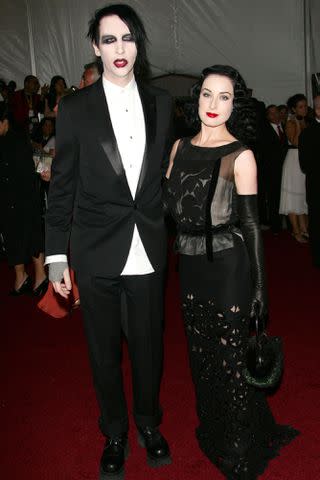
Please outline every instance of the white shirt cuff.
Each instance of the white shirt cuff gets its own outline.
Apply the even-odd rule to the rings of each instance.
[[[45,265],[52,263],[60,262],[64,262],[68,263],[68,260],[66,255],[62,254],[58,254],[56,255],[52,255],[45,257]]]

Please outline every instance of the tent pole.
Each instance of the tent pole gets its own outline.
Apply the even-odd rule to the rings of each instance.
[[[305,90],[308,101],[311,102],[312,100],[311,75],[312,73],[311,70],[311,61],[310,57],[311,53],[311,44],[310,40],[311,30],[310,4],[310,0],[304,0],[304,60],[305,58],[304,66],[305,86]]]
[[[27,16],[28,29],[29,43],[30,52],[31,66],[31,71],[32,75],[36,76],[36,66],[35,57],[34,42],[33,33],[32,22],[30,5],[28,0],[25,0]]]

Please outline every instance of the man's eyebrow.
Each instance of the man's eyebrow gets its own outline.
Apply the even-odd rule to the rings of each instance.
[[[116,36],[112,34],[105,34],[101,36],[101,40],[103,40],[109,38],[116,38]],[[131,36],[133,35],[129,32],[125,33],[120,37],[123,38],[127,36]]]
[[[101,40],[108,38],[115,38],[115,36],[111,34],[106,34],[101,36]]]

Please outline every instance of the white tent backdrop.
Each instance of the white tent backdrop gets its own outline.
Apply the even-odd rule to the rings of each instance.
[[[126,0],[128,4],[134,7],[143,19],[150,40],[149,56],[154,76],[166,73],[175,73],[198,75],[204,67],[217,63],[229,64],[239,69],[256,96],[266,102],[282,103],[292,94],[299,92],[310,94],[310,73],[320,71],[320,61],[316,54],[319,50],[320,40],[320,0],[224,0]],[[15,79],[22,86],[24,75],[31,73],[36,74],[41,82],[49,82],[53,75],[60,74],[66,78],[68,85],[79,83],[84,64],[93,60],[93,51],[86,37],[88,21],[95,9],[103,6],[108,2],[93,0],[1,0],[0,78],[7,80]]]

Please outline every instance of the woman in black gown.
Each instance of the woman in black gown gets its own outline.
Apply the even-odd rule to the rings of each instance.
[[[44,266],[44,241],[41,221],[40,200],[32,154],[31,144],[24,132],[17,132],[10,126],[8,111],[6,105],[0,104],[0,230],[3,235],[4,243],[9,264],[15,268],[15,283],[11,294],[15,296],[27,293],[33,293],[36,297],[41,295],[47,290],[48,282]],[[26,272],[25,265],[32,259],[33,261],[35,276],[33,286],[31,280]]]
[[[195,117],[200,119],[201,128],[196,137],[179,139],[173,146],[165,187],[165,200],[177,225],[176,247],[180,255],[179,269],[183,311],[193,380],[195,388],[199,424],[196,433],[200,447],[207,457],[223,472],[227,479],[254,480],[264,471],[269,460],[277,455],[280,447],[288,443],[297,433],[293,428],[276,424],[263,393],[248,385],[242,376],[249,333],[249,318],[255,314],[267,315],[267,300],[262,243],[258,224],[256,164],[252,151],[245,146],[254,132],[254,122],[245,84],[238,72],[231,67],[217,65],[204,70],[200,81],[194,92],[198,99]]]

